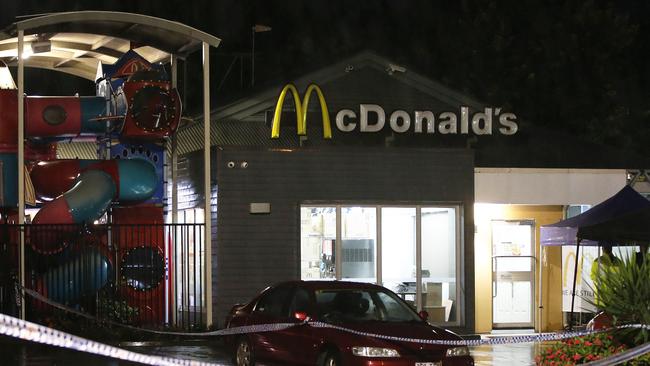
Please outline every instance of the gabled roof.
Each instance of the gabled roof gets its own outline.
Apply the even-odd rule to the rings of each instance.
[[[389,72],[398,66],[393,62],[370,51],[365,51],[316,71],[308,73],[288,82],[294,83],[299,90],[303,90],[311,83],[317,80],[319,84],[325,84],[329,82],[346,76],[349,72],[365,68],[370,68],[389,73],[391,77],[441,101],[453,105],[466,105],[471,107],[482,108],[484,104],[428,78],[411,70]],[[226,120],[242,120],[266,110],[271,109],[275,106],[280,88],[285,84],[281,84],[214,110],[210,119],[219,121]]]
[[[272,147],[297,145],[295,136],[281,135],[280,140],[270,140],[271,129],[262,124],[251,125],[251,122],[264,122],[264,112],[273,109],[277,101],[279,90],[288,82],[294,83],[299,90],[303,90],[311,83],[315,81],[322,85],[348,76],[349,72],[366,68],[374,69],[384,73],[395,67],[395,63],[370,51],[364,51],[346,59],[312,72],[303,75],[293,80],[289,80],[230,103],[224,106],[213,109],[211,117],[212,125],[211,144],[258,145]],[[483,104],[463,94],[457,92],[424,76],[410,70],[389,73],[391,77],[408,85],[431,97],[452,105],[465,105],[477,108],[482,108]],[[201,141],[197,136],[202,136],[202,122],[187,125],[179,130],[179,154],[188,153],[202,148]],[[239,127],[250,132],[241,134],[234,140],[222,135],[221,131],[235,129]],[[261,135],[265,136],[263,140],[258,139]],[[195,120],[202,121],[202,116]]]
[[[24,31],[25,52],[31,55],[25,59],[25,66],[49,69],[68,73],[94,81],[98,63],[112,64],[123,54],[133,48],[150,63],[167,62],[172,54],[182,58],[201,47],[203,42],[217,48],[221,39],[181,23],[144,15],[120,12],[100,11],[78,11],[40,15],[16,22],[0,33],[0,59],[11,66],[17,64],[17,35],[20,30]]]
[[[483,110],[487,104],[450,88],[425,76],[369,51],[365,51],[312,72],[280,82],[260,91],[254,91],[248,96],[212,110],[211,144],[268,147],[297,147],[304,142],[293,133],[282,133],[279,140],[271,140],[271,126],[266,124],[267,112],[274,110],[281,89],[287,83],[293,83],[301,92],[313,81],[326,88],[342,91],[341,95],[329,94],[325,95],[329,108],[338,101],[341,106],[350,103],[363,103],[367,101],[363,87],[396,88],[392,90],[370,90],[366,93],[398,106],[405,104],[422,105],[434,107],[431,103],[443,108],[457,108],[463,105],[475,110]],[[391,130],[383,134],[362,134],[365,139],[362,144],[387,144],[393,146],[466,147],[475,150],[475,166],[488,167],[584,168],[637,168],[647,166],[650,160],[635,153],[585,140],[560,129],[532,123],[518,117],[519,132],[511,136],[496,134],[485,136],[463,135],[448,135],[443,139],[434,139],[429,135],[408,133],[390,135]],[[201,123],[190,123],[179,130],[179,152],[191,152],[202,148],[201,139],[203,127]],[[352,143],[360,135],[340,133],[330,141],[324,141],[319,137],[308,142],[311,146]],[[308,132],[317,135],[319,125],[312,122]],[[239,128],[247,133],[222,133],[226,130],[233,132]],[[361,73],[372,78],[357,78]],[[286,122],[281,128],[293,128]],[[356,82],[363,83],[361,88],[356,87]],[[317,103],[312,103],[312,107],[317,110]],[[341,89],[342,85],[351,89]]]

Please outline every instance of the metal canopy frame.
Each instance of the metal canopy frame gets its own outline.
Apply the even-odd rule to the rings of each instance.
[[[124,53],[133,48],[150,62],[171,62],[172,80],[175,85],[177,72],[177,58],[185,58],[189,53],[201,49],[203,56],[204,163],[205,211],[205,253],[206,315],[208,328],[212,324],[211,217],[210,170],[210,66],[209,55],[210,47],[218,47],[221,39],[180,23],[140,14],[100,11],[81,11],[41,15],[14,23],[0,34],[0,59],[9,65],[17,66],[18,92],[18,221],[21,225],[25,222],[24,129],[24,67],[45,68],[64,72],[95,81],[98,62],[113,63]],[[25,286],[25,254],[24,227],[20,228],[20,286]],[[172,221],[177,222],[177,191],[172,189]],[[172,142],[172,177],[176,176],[177,153]],[[21,305],[21,318],[25,318],[25,301]],[[32,54],[27,59],[25,49],[30,49]]]
[[[217,48],[221,39],[181,23],[139,14],[102,11],[81,11],[77,12],[56,13],[39,16],[16,22],[0,33],[0,59],[9,65],[17,66],[18,58],[18,33],[23,30],[23,49],[30,57],[24,60],[25,66],[49,69],[68,73],[91,80],[95,79],[98,62],[113,63],[129,49],[134,49],[151,63],[168,62],[172,54],[183,60],[191,53],[200,49],[202,42]]]

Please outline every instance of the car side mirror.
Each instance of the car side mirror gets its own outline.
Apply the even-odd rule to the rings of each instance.
[[[420,318],[424,321],[427,321],[429,316],[428,312],[424,310],[423,310],[418,313],[418,314]]]
[[[295,319],[301,322],[309,321],[310,318],[306,312],[297,311],[293,313],[294,320]]]

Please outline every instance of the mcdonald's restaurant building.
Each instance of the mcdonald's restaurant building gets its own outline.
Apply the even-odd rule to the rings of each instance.
[[[556,131],[543,130],[519,117],[516,110],[485,104],[372,53],[365,52],[322,69],[282,83],[212,111],[211,193],[212,199],[212,287],[213,323],[220,327],[232,305],[247,301],[267,286],[283,280],[333,279],[380,283],[430,315],[430,321],[466,333],[484,333],[500,328],[530,328],[545,331],[563,328],[563,275],[573,268],[563,268],[562,248],[539,248],[539,226],[562,220],[566,212],[603,201],[627,183],[623,153],[596,147]],[[200,221],[203,197],[202,125],[191,125],[179,132],[179,205],[181,221]],[[312,84],[309,100],[303,103],[307,87]]]

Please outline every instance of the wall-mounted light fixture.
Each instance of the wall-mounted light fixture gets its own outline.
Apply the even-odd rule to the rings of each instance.
[[[270,214],[271,210],[270,203],[258,202],[256,203],[250,203],[249,212],[251,214]]]

